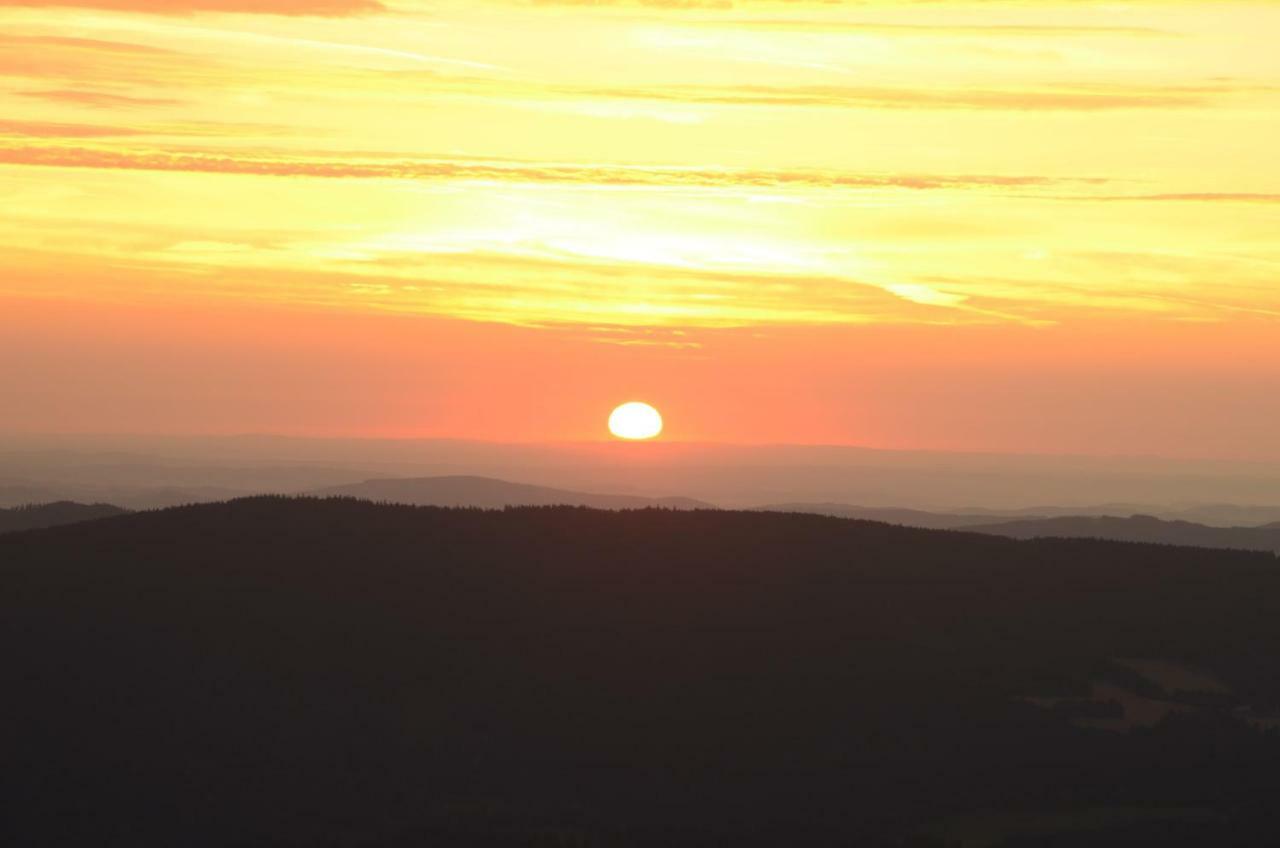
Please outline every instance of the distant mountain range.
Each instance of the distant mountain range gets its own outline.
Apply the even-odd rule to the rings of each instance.
[[[513,506],[567,505],[613,510],[657,507],[672,509],[715,509],[714,504],[683,497],[650,498],[641,496],[589,493],[516,483],[478,476],[443,476],[439,477],[373,479],[358,483],[324,488],[310,493],[322,497],[350,497],[373,501],[423,506],[498,508]]]
[[[959,530],[1018,539],[1049,538],[1081,538],[1280,553],[1280,522],[1256,527],[1219,527],[1179,520],[1167,520],[1147,515],[1116,516],[1098,515],[1027,515],[1021,511],[979,510],[950,513],[897,508],[867,507],[834,503],[781,503],[758,508],[764,512],[806,513],[934,530]],[[472,475],[415,478],[382,478],[317,490],[309,494],[319,497],[344,497],[417,506],[464,507],[492,509],[520,506],[578,506],[607,510],[661,508],[681,510],[716,509],[716,504],[683,497],[654,498],[632,495],[591,493],[517,483]],[[0,510],[0,533],[55,526],[126,514],[132,510],[102,503],[90,505],[64,501]]]
[[[1187,507],[1162,507],[1151,504],[1125,503],[1108,503],[1072,507],[1052,506],[1006,509],[970,507],[949,511],[932,511],[893,507],[874,507],[840,503],[816,502],[784,502],[757,507],[763,511],[808,513],[863,520],[879,521],[929,529],[959,529],[1003,522],[1096,516],[1123,518],[1138,515],[1147,515],[1169,522],[1188,522],[1220,528],[1280,527],[1280,507],[1227,504],[1206,504]]]
[[[988,510],[950,514],[906,509],[865,507],[841,504],[816,504],[796,503],[764,506],[762,511],[811,513],[860,520],[876,521],[926,529],[961,530],[1020,539],[1047,538],[1090,538],[1112,541],[1152,543],[1211,548],[1266,551],[1280,554],[1280,522],[1258,527],[1217,527],[1181,520],[1167,520],[1148,515],[1113,516],[1109,515],[1042,515],[1028,516],[1017,510],[1003,515]]]
[[[1218,526],[1255,526],[1280,521],[1280,463],[1121,457],[1004,455],[872,450],[858,447],[720,445],[662,441],[641,446],[612,442],[509,444],[451,440],[383,439],[318,439],[247,436],[222,437],[0,436],[0,506],[68,500],[84,503],[103,502],[138,509],[267,493],[295,494],[377,478],[464,475],[504,479],[581,492],[617,492],[649,497],[681,495],[731,509],[779,503],[858,504],[951,513],[992,513],[991,522],[1008,518],[1084,514],[1128,516],[1139,513]]]
[[[1166,521],[1150,516],[1137,515],[1126,518],[1076,516],[1013,521],[964,527],[969,531],[1021,539],[1044,538],[1091,538],[1115,541],[1153,543],[1211,548],[1270,551],[1280,555],[1280,525],[1275,524],[1261,527],[1211,527],[1184,521]]]
[[[1268,524],[1280,526],[1280,507],[1237,504],[1203,504],[1192,507],[1167,510],[1145,508],[1105,514],[1151,514],[1166,520],[1184,520],[1214,526],[1229,526],[1252,527]]]
[[[1098,515],[1027,515],[1022,511],[975,510],[955,513],[935,512],[902,508],[867,507],[834,503],[782,503],[762,507],[757,511],[808,513],[927,529],[967,531],[1018,539],[1049,538],[1084,538],[1227,549],[1265,551],[1280,554],[1280,522],[1256,527],[1219,527],[1179,520],[1167,520],[1147,515],[1116,516]],[[444,476],[415,478],[382,478],[317,490],[309,494],[320,497],[341,497],[418,506],[465,507],[499,509],[507,507],[566,505],[608,510],[655,508],[684,510],[717,508],[715,504],[683,497],[652,498],[634,495],[590,493],[473,476]],[[0,533],[55,526],[126,514],[132,511],[108,504],[88,505],[64,501],[0,510]]]
[[[808,513],[836,517],[880,522],[927,529],[962,529],[977,525],[988,524],[1002,518],[1013,520],[1027,517],[1017,511],[998,513],[986,511],[976,511],[972,513],[947,513],[888,507],[870,507],[833,503],[783,503],[758,507],[759,511]]]
[[[128,514],[129,510],[106,504],[87,505],[69,502],[57,502],[38,505],[24,506],[7,509],[0,509],[0,533],[45,528]]]

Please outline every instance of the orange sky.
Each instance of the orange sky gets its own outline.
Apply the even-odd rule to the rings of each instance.
[[[18,431],[243,432],[447,436],[520,441],[600,438],[612,404],[641,397],[663,410],[672,440],[862,443],[886,447],[1280,458],[1280,408],[1280,50],[1280,3],[1034,2],[619,2],[360,0],[0,0],[0,429]]]

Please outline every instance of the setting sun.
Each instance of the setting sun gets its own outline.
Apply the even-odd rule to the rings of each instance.
[[[609,430],[616,437],[629,440],[646,440],[654,438],[662,432],[663,424],[661,414],[653,407],[643,402],[627,402],[614,409],[609,418]]]

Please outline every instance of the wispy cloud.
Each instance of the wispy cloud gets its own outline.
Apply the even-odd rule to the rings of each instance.
[[[490,104],[524,109],[537,104],[675,103],[682,106],[766,109],[805,108],[992,112],[1110,112],[1210,108],[1276,95],[1275,86],[1237,78],[1161,84],[1072,82],[1066,81],[935,85],[877,84],[784,85],[752,82],[724,85],[691,84],[611,85],[552,80],[506,72],[491,63],[444,57],[418,51],[260,33],[218,32],[215,38],[263,48],[285,47],[327,57],[324,65],[310,70],[279,64],[256,66],[208,53],[186,53],[106,40],[41,36],[0,36],[0,74],[50,82],[59,91],[77,89],[86,78],[119,86],[147,87],[147,94],[130,93],[138,99],[153,96],[156,86],[229,91],[247,88],[276,91],[287,97],[300,91],[335,99],[376,93],[379,97],[420,104],[432,97],[468,98]],[[389,60],[408,64],[394,69],[376,65]],[[374,64],[360,67],[362,58]]]
[[[1059,84],[1030,85],[1004,88],[989,87],[831,86],[781,86],[747,85],[728,87],[656,87],[629,89],[581,89],[579,93],[600,97],[661,100],[694,103],[772,107],[800,106],[805,107],[1032,111],[1100,111],[1180,108],[1205,106],[1235,95],[1273,93],[1271,88],[1232,83],[1207,83],[1198,85],[1168,85],[1162,86]]]
[[[90,284],[98,297],[128,296],[142,290],[159,299],[215,299],[276,303],[351,311],[427,314],[528,326],[613,328],[617,335],[635,337],[636,333],[620,333],[617,328],[685,328],[698,327],[852,325],[883,323],[995,323],[1020,319],[924,302],[899,296],[875,284],[845,278],[692,271],[655,266],[583,263],[579,261],[474,255],[455,256],[446,268],[419,255],[387,256],[373,262],[329,262],[325,269],[300,270],[243,264],[228,266],[134,258],[126,262],[101,257],[84,264],[86,279],[72,278],[41,268],[42,257],[14,258],[24,272],[0,283],[0,293],[72,296]]]
[[[1187,202],[1224,203],[1280,203],[1280,193],[1250,192],[1185,192],[1177,193],[1091,196],[1084,198],[1069,198],[1103,201]]]
[[[141,130],[128,127],[91,125],[85,124],[0,119],[0,136],[36,137],[41,138],[97,138],[131,136],[143,134]]]
[[[20,7],[39,8],[62,7],[89,8],[115,11],[173,15],[191,14],[197,12],[218,12],[296,16],[345,16],[383,11],[387,8],[378,0],[0,0],[0,7]]]
[[[891,23],[835,18],[830,16],[806,18],[748,17],[722,17],[718,16],[685,23],[716,28],[736,28],[774,32],[800,32],[822,34],[838,33],[910,37],[1033,37],[1100,37],[1115,36],[1138,37],[1174,37],[1176,33],[1152,27],[1123,26],[1051,25],[1000,23],[977,25],[934,23]]]
[[[13,145],[0,147],[0,162],[13,165],[242,174],[267,176],[357,179],[452,180],[585,184],[612,186],[784,188],[831,188],[927,190],[993,188],[1008,189],[1106,183],[1103,178],[1056,178],[1034,175],[863,174],[828,170],[761,170],[695,167],[654,167],[592,164],[479,161],[470,158],[452,159],[360,161],[355,158],[313,159],[244,156],[211,152],[171,152],[46,145]],[[64,126],[70,128],[61,134],[70,136],[78,128],[86,135],[126,134],[130,131],[72,125],[51,125],[51,134]],[[38,135],[42,125],[32,125],[25,134]]]
[[[78,88],[89,82],[97,86],[185,87],[214,84],[228,78],[228,70],[211,56],[196,55],[148,44],[106,39],[37,35],[0,34],[0,75],[44,82],[55,80],[64,88]]]
[[[103,139],[147,136],[193,138],[241,137],[248,135],[279,136],[288,134],[292,129],[282,125],[208,122],[129,126],[13,120],[0,119],[0,137],[52,139]],[[46,147],[0,146],[0,161],[6,161],[10,164],[52,164],[59,158],[59,149],[68,154],[65,166],[74,167],[77,147]],[[137,167],[138,170],[197,170],[193,168],[155,167]],[[111,161],[112,154],[103,151],[104,161]],[[91,167],[124,167],[108,165],[85,165]],[[17,152],[25,149],[32,152],[28,154]],[[42,156],[50,161],[41,161]]]
[[[177,55],[172,51],[148,45],[100,39],[39,35],[17,35],[0,33],[0,48],[26,47],[45,48],[66,48],[113,53]]]
[[[58,89],[60,90],[20,91],[15,93],[20,96],[73,105],[110,108],[146,107],[179,105],[182,101],[176,99],[139,97],[99,91]]]
[[[942,6],[946,0],[509,0],[508,5],[531,5],[537,7],[617,8],[645,8],[670,11],[685,10],[695,12],[760,9],[776,10],[826,12],[833,9],[852,8],[862,11],[870,7],[919,6]],[[1008,9],[1041,7],[1045,5],[1044,0],[971,0],[966,5],[973,7],[989,6]],[[1113,7],[1113,0],[1073,0],[1073,5],[1082,6]],[[1130,5],[1165,5],[1169,0],[1131,0]]]

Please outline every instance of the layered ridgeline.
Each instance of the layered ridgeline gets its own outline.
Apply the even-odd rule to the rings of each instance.
[[[1225,504],[1207,504],[1190,507],[1174,507],[1155,504],[1113,503],[1066,507],[1058,506],[1038,506],[1014,509],[968,508],[951,511],[931,511],[896,507],[870,506],[825,502],[790,502],[757,507],[762,510],[780,512],[800,512],[876,521],[935,529],[958,529],[1004,522],[1076,517],[1114,517],[1149,516],[1168,522],[1183,522],[1221,528],[1280,527],[1276,517],[1280,512],[1280,507]]]
[[[1021,520],[967,526],[968,530],[1022,539],[1041,538],[1095,538],[1121,541],[1233,549],[1269,551],[1280,554],[1280,524],[1257,527],[1211,527],[1184,521],[1166,521],[1150,516],[1136,515],[1125,518],[1104,516],[1076,516]]]
[[[993,845],[1258,845],[1277,830],[1272,810],[1280,741],[1268,728],[1280,707],[1280,563],[1270,554],[1065,540],[1030,542],[811,516],[752,512],[535,508],[489,511],[388,506],[350,500],[258,498],[0,536],[0,660],[11,683],[1,701],[0,842],[13,845],[179,846],[457,846],[944,845],[981,837]]]
[[[761,511],[803,513],[878,522],[929,529],[962,529],[977,525],[991,524],[1002,520],[1015,521],[1028,517],[1014,512],[1005,513],[993,512],[939,512],[897,507],[873,507],[836,503],[793,502],[767,505],[757,508]],[[1033,518],[1044,517],[1037,515]]]
[[[555,505],[582,506],[600,509],[638,509],[650,507],[673,509],[713,509],[715,505],[689,498],[677,497],[654,498],[634,495],[589,493],[511,482],[492,478],[472,476],[439,476],[416,478],[378,478],[357,483],[326,488],[310,493],[322,497],[350,497],[379,502],[424,506],[498,508],[513,506],[548,506]]]
[[[0,508],[0,533],[51,527],[128,514],[129,511],[109,504],[95,504],[89,505],[70,502],[58,502],[6,508]]]
[[[933,529],[956,529],[1021,539],[1046,538],[1086,538],[1185,546],[1280,552],[1280,523],[1251,527],[1210,526],[1183,520],[1167,520],[1148,515],[1113,516],[1104,514],[1024,515],[1015,513],[981,512],[942,513],[898,508],[865,507],[840,504],[816,504],[796,503],[761,507],[763,511],[809,513]]]

